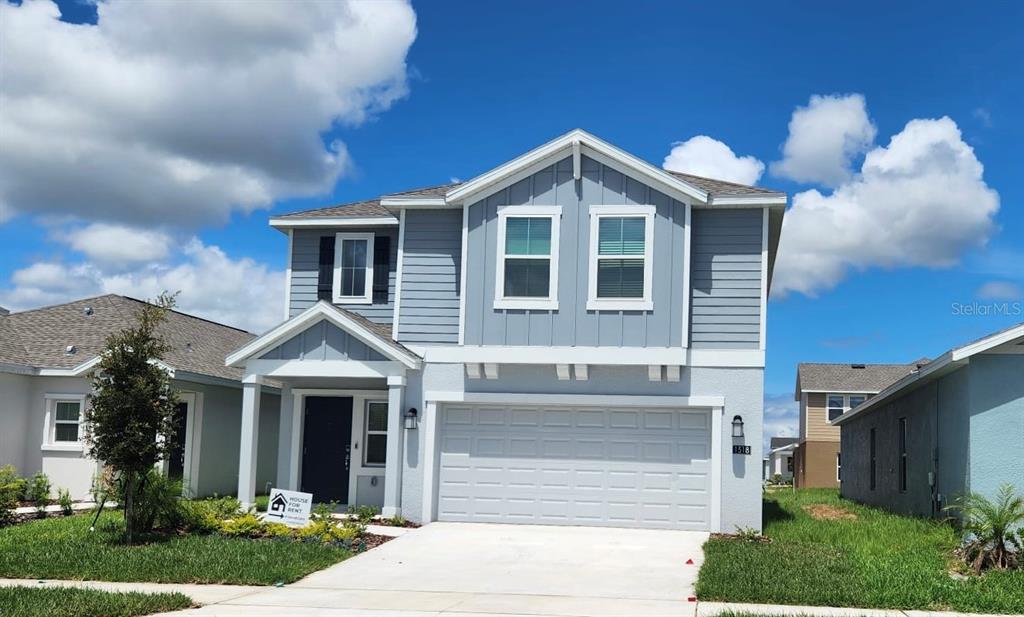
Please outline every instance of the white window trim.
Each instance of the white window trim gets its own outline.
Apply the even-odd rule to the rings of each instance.
[[[367,399],[364,403],[363,433],[362,437],[363,447],[362,467],[367,468],[386,468],[386,455],[387,449],[385,449],[385,463],[371,463],[367,461],[368,445],[369,442],[368,437],[371,435],[377,435],[384,434],[390,441],[391,437],[388,433],[387,429],[381,430],[369,431],[369,425],[370,413],[369,408],[372,403],[383,404],[387,409],[389,402],[385,399]],[[387,413],[391,413],[389,408]]]
[[[335,251],[332,289],[333,301],[337,304],[372,304],[374,253],[374,233],[336,233],[335,238]],[[342,244],[344,240],[365,240],[367,244],[366,268],[364,292],[361,296],[344,296],[340,295],[341,287],[341,273],[343,253]]]
[[[866,401],[871,396],[864,393],[844,393],[831,392],[825,394],[825,404],[824,409],[826,422],[833,422],[829,418],[829,410],[832,408],[829,404],[829,397],[841,397],[843,401],[842,408],[842,414],[845,414],[853,408],[850,402],[851,397],[864,397]]]
[[[590,230],[588,292],[587,310],[602,311],[653,311],[653,254],[655,205],[591,205],[590,210]],[[603,299],[597,297],[598,232],[600,219],[606,217],[645,217],[644,288],[643,297],[634,299],[612,298]],[[629,256],[630,259],[638,256]]]
[[[86,400],[86,394],[68,394],[44,393],[45,407],[43,442],[40,449],[51,451],[82,451],[84,447],[83,435],[85,426],[84,416]],[[60,402],[74,402],[79,404],[79,423],[78,442],[55,441],[56,413],[56,404]]]
[[[558,310],[558,283],[560,222],[562,211],[561,206],[541,206],[525,205],[523,206],[506,206],[498,210],[498,235],[497,244],[494,309]],[[509,217],[536,218],[547,217],[551,219],[551,235],[549,261],[549,295],[545,298],[504,297],[504,280],[505,260],[509,257],[505,254],[506,238],[506,222]]]

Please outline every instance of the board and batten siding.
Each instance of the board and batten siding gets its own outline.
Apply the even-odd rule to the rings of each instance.
[[[400,297],[398,341],[412,343],[458,343],[461,284],[460,280],[462,231],[462,209],[423,210],[406,210],[402,264],[402,283]]]
[[[692,289],[690,342],[692,348],[715,348],[758,349],[760,342],[763,211],[759,209],[736,209],[722,210],[694,209],[691,220],[692,224],[691,285]]]
[[[332,323],[325,321],[320,321],[263,354],[259,359],[266,360],[337,360],[386,361],[387,358]]]
[[[292,241],[290,295],[289,315],[294,316],[313,305],[317,302],[317,290],[320,238],[324,236],[333,236],[337,233],[374,233],[376,237],[390,237],[390,246],[388,296],[387,303],[361,304],[339,304],[340,307],[357,313],[376,323],[389,324],[393,321],[393,307],[398,244],[398,227],[347,227],[343,229],[294,229]]]
[[[581,161],[582,180],[574,181],[572,158],[568,157],[469,206],[465,330],[465,345],[670,347],[681,345],[683,323],[685,226],[686,206],[611,167],[584,156]],[[590,219],[589,207],[596,204],[613,205],[655,205],[653,260],[653,311],[587,311],[589,260]],[[558,310],[511,310],[494,308],[498,225],[498,208],[507,205],[561,205],[558,271]]]

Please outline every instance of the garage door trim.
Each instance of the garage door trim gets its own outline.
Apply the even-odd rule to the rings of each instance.
[[[711,396],[694,397],[678,396],[580,395],[513,393],[487,393],[433,392],[427,391],[425,395],[424,417],[420,425],[424,433],[423,523],[437,520],[437,511],[440,453],[438,435],[440,428],[440,403],[518,404],[583,406],[658,407],[679,408],[710,411],[711,421],[711,475],[710,532],[721,532],[722,429],[725,397]]]

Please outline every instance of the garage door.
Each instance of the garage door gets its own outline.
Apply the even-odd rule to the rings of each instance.
[[[449,404],[441,408],[441,445],[438,497],[438,519],[455,521],[642,527],[707,530],[710,525],[710,415],[707,411],[659,409],[480,405]]]

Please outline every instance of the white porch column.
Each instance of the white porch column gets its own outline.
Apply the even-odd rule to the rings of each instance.
[[[277,453],[276,487],[288,490],[296,490],[289,482],[291,477],[290,473],[294,404],[290,386],[283,385],[280,394],[279,429],[279,435]]]
[[[246,377],[243,383],[243,391],[241,425],[241,434],[238,476],[238,497],[244,509],[254,504],[257,466],[258,434],[261,391],[261,385],[258,377]]]
[[[389,390],[388,395],[387,449],[386,453],[384,499],[382,515],[388,517],[400,514],[401,507],[402,458],[404,435],[404,427],[403,414],[404,392],[406,381],[404,376],[389,376],[387,381]]]

